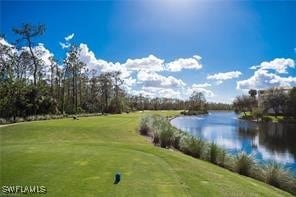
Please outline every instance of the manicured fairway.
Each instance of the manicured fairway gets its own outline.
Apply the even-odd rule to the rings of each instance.
[[[284,196],[289,194],[270,186],[252,179],[233,173],[204,161],[198,160],[174,151],[155,147],[146,139],[137,133],[139,118],[143,113],[136,113],[84,118],[78,120],[66,119],[24,123],[0,128],[1,177],[0,185],[38,185],[45,185],[49,192],[44,196],[166,196]],[[123,175],[120,184],[113,185],[113,177],[118,170]],[[164,114],[173,114],[178,112],[157,112]]]

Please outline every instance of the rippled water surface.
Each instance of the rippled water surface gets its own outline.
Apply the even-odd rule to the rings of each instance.
[[[286,167],[295,172],[296,172],[296,124],[285,124],[263,123],[259,124],[252,122],[238,119],[236,114],[234,112],[224,111],[211,111],[208,115],[196,116],[181,116],[170,121],[172,125],[210,142],[214,142],[227,149],[230,154],[234,154],[238,152],[243,151],[249,154],[252,154],[258,163],[265,163],[274,160],[282,164]]]

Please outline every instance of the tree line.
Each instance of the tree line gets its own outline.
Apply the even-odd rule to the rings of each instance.
[[[211,103],[207,103],[202,93],[198,92],[194,92],[189,100],[185,100],[170,98],[149,98],[142,95],[131,95],[127,93],[123,87],[124,82],[120,76],[120,71],[99,73],[95,70],[88,70],[86,65],[79,59],[80,48],[72,42],[66,52],[65,57],[61,62],[51,57],[47,60],[41,57],[44,52],[35,41],[45,33],[46,29],[45,25],[39,25],[23,24],[20,28],[12,28],[17,37],[13,45],[0,43],[0,117],[7,119],[19,117],[26,117],[34,115],[57,114],[99,113],[119,113],[140,110],[163,110],[167,109],[182,110],[187,109],[206,110],[210,105],[210,109],[216,108],[223,109],[230,109],[231,105]]]
[[[234,106],[235,111],[244,113],[244,118],[248,116],[247,112],[251,112],[251,116],[252,116],[258,120],[263,118],[266,115],[273,115],[277,118],[280,114],[286,117],[296,117],[296,87],[286,89],[282,88],[278,88],[274,87],[276,88],[272,88],[265,90],[259,90],[259,91],[252,89],[248,91],[249,95],[237,96],[233,103],[233,108]]]

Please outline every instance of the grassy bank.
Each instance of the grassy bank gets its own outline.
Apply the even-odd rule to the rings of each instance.
[[[296,178],[293,173],[287,170],[280,164],[274,162],[264,165],[256,163],[253,157],[243,152],[236,155],[229,155],[224,148],[220,147],[214,143],[207,142],[200,138],[178,129],[172,126],[167,119],[162,116],[149,114],[142,117],[141,119],[139,132],[143,135],[150,137],[154,144],[163,148],[173,148],[193,157],[205,160],[230,170],[246,176],[254,178],[272,185],[296,195]]]
[[[276,188],[250,178],[236,174],[205,161],[199,160],[175,151],[155,147],[144,137],[137,134],[139,120],[143,113],[136,113],[83,118],[79,120],[67,119],[52,120],[18,124],[0,128],[1,177],[0,185],[43,185],[48,188],[47,196],[179,196],[289,196],[289,194]],[[122,181],[117,185],[113,185],[113,176],[118,170],[122,175]],[[179,114],[181,111],[166,111],[157,113],[168,116]]]

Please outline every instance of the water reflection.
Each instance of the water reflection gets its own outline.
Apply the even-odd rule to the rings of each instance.
[[[198,136],[210,142],[214,142],[227,149],[229,153],[234,154],[241,151],[244,151],[249,154],[252,154],[259,163],[264,163],[273,160],[281,163],[285,166],[296,172],[296,124],[290,124],[258,123],[237,119],[237,115],[233,112],[217,112],[213,111],[207,115],[199,116],[185,116],[176,118],[171,121],[172,125],[178,128],[188,132],[195,136]]]

